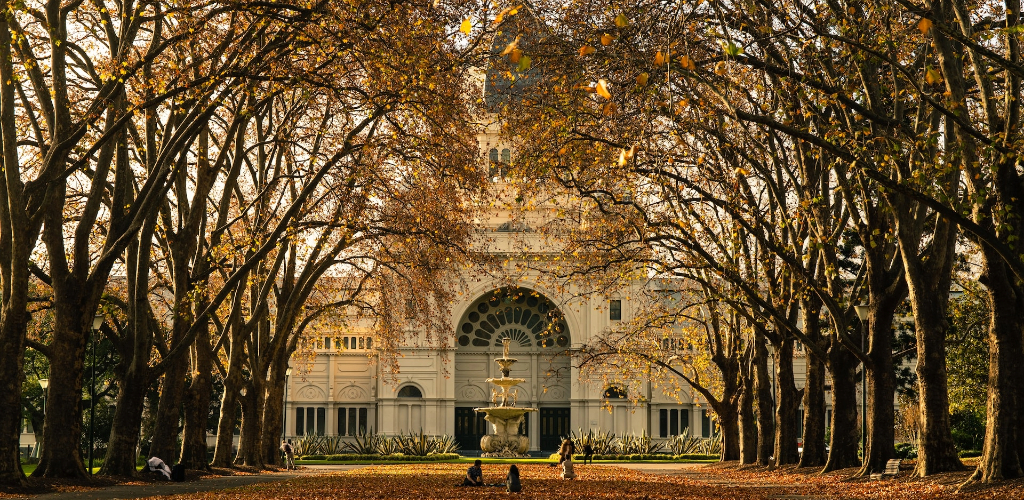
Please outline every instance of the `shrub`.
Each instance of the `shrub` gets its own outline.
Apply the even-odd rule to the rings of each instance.
[[[457,454],[433,454],[425,456],[410,456],[399,453],[394,455],[384,456],[373,454],[337,454],[324,457],[320,456],[310,456],[301,458],[305,460],[351,461],[438,461],[455,460],[462,457]]]
[[[955,445],[958,450],[973,450],[982,449],[985,430],[985,417],[984,412],[967,409],[953,411],[950,415],[950,424],[952,437]]]
[[[897,443],[895,446],[895,457],[901,459],[912,459],[917,458],[917,453],[916,448],[913,444],[909,443]]]
[[[981,450],[964,450],[957,453],[960,458],[968,458],[977,457],[981,456],[982,452]]]
[[[306,455],[301,458],[304,460],[326,460],[326,456],[324,455]]]

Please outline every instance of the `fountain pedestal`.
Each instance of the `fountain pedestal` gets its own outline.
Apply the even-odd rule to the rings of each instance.
[[[485,420],[491,423],[494,433],[481,438],[481,448],[484,452],[483,457],[515,457],[524,455],[529,449],[530,442],[528,437],[519,434],[519,429],[526,413],[539,411],[535,408],[516,407],[518,392],[510,389],[526,381],[525,379],[509,378],[511,367],[517,360],[508,357],[508,353],[510,338],[503,338],[503,357],[495,360],[501,368],[502,378],[487,378],[486,381],[499,387],[502,391],[492,390],[492,407],[478,408],[474,410],[485,414]]]

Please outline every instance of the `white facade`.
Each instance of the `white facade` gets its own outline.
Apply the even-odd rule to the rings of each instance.
[[[484,379],[501,376],[494,359],[501,356],[501,337],[512,336],[510,356],[518,359],[511,376],[526,379],[519,387],[518,405],[539,408],[539,412],[528,415],[525,432],[531,439],[531,451],[556,450],[560,437],[579,429],[609,431],[617,435],[645,433],[657,439],[688,431],[690,435],[709,437],[714,430],[706,406],[698,406],[684,390],[678,400],[642,383],[640,398],[605,398],[608,388],[599,381],[581,380],[578,369],[570,362],[570,352],[620,321],[628,321],[636,305],[623,296],[582,295],[573,290],[554,291],[542,284],[537,273],[524,272],[515,265],[536,256],[552,255],[556,250],[540,233],[529,230],[556,217],[556,206],[541,204],[525,214],[494,208],[482,224],[476,251],[508,257],[508,272],[516,272],[518,287],[509,290],[500,279],[466,278],[468,286],[457,295],[462,299],[450,306],[454,351],[443,352],[413,341],[399,350],[397,376],[379,373],[371,350],[367,351],[368,334],[344,334],[347,338],[324,337],[312,361],[294,362],[286,399],[286,434],[293,437],[313,433],[335,436],[347,436],[372,431],[390,435],[422,431],[430,435],[455,435],[464,451],[478,449],[480,436],[489,430],[473,408],[490,405],[491,391]],[[498,162],[499,169],[492,169],[492,175],[500,176],[500,164],[510,157],[509,147],[502,143],[494,124],[479,139],[483,158]],[[803,386],[802,360],[798,360],[797,385]]]

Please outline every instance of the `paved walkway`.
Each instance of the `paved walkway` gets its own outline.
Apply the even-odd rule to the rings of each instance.
[[[119,485],[99,488],[86,491],[59,492],[28,496],[31,500],[103,500],[133,499],[158,496],[193,493],[233,488],[255,484],[282,481],[303,476],[350,470],[365,467],[364,465],[317,465],[305,466],[296,471],[269,473],[254,475],[208,476],[201,479],[185,482],[158,482],[141,485]]]

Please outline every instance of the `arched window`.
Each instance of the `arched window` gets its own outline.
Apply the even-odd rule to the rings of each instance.
[[[627,396],[625,390],[617,386],[610,386],[604,391],[603,398],[606,399],[625,399]]]
[[[499,154],[497,148],[493,148],[489,150],[489,159],[491,163],[497,163],[499,159]]]
[[[501,151],[501,162],[505,164],[509,164],[510,162],[510,151],[507,147]]]
[[[397,395],[398,398],[422,398],[422,392],[416,387],[411,385],[407,385],[400,389]]]

